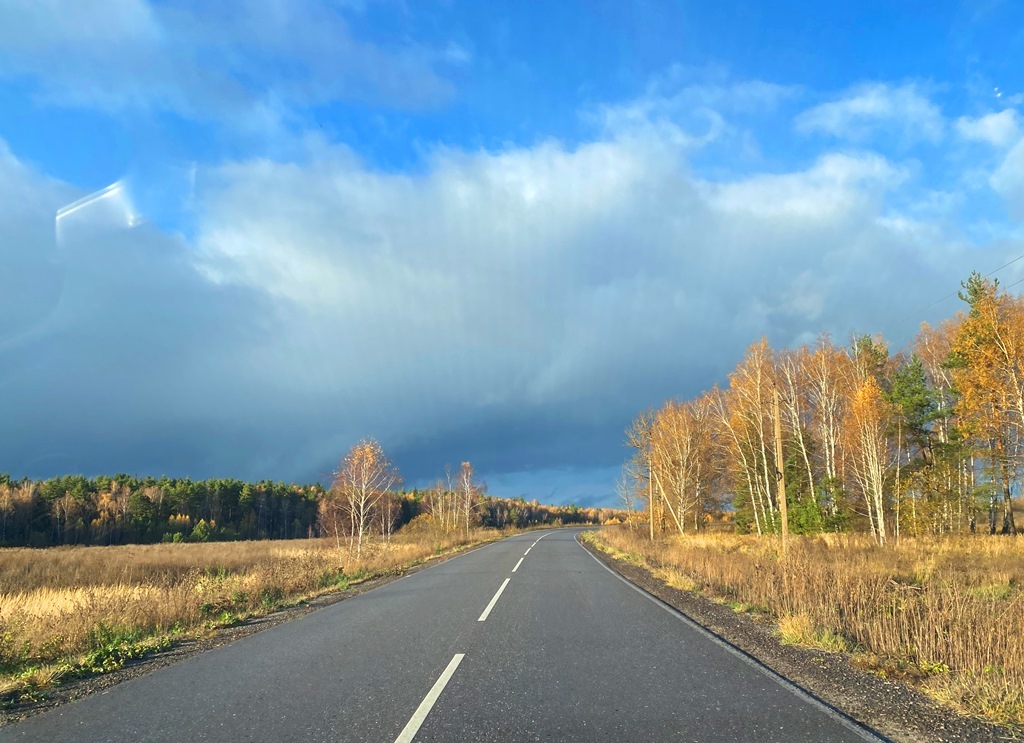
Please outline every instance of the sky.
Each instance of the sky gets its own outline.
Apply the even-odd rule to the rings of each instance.
[[[341,454],[363,437],[378,438],[411,487],[427,485],[449,464],[471,461],[494,495],[613,506],[615,480],[627,455],[623,431],[640,410],[723,383],[750,344],[765,336],[777,347],[811,343],[820,334],[883,333],[896,350],[911,341],[922,321],[936,322],[958,310],[954,291],[971,270],[994,274],[1006,287],[1023,278],[1024,247],[1024,10],[1018,2],[719,2],[296,0],[90,0],[0,0],[0,470],[16,477],[111,473],[299,481],[328,480]]]

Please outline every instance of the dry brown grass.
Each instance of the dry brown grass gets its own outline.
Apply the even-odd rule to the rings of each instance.
[[[641,534],[619,527],[602,529],[597,540],[620,557],[643,563],[681,587],[689,584],[710,597],[738,606],[758,607],[779,622],[782,640],[831,650],[856,649],[855,662],[877,673],[909,679],[960,711],[1000,722],[1024,724],[1024,539],[969,537],[940,540],[904,540],[897,546],[879,548],[866,537],[842,535],[792,538],[787,559],[782,559],[778,540],[725,534],[666,538],[652,543]]]
[[[323,593],[340,590],[369,577],[391,573],[439,555],[505,535],[497,532],[480,530],[467,535],[398,534],[389,542],[374,540],[364,546],[360,560],[330,540],[312,540],[142,545],[0,550],[0,699],[11,700],[30,695],[60,678],[119,668],[127,659],[169,645],[170,639],[235,623]]]

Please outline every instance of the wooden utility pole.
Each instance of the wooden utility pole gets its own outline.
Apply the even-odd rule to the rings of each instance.
[[[651,461],[651,456],[649,451],[648,456],[648,481],[649,519],[650,539],[653,543],[655,537],[654,518],[653,478],[653,465]]]
[[[787,502],[784,470],[783,445],[781,431],[780,397],[777,385],[774,385],[774,419],[777,480],[778,486],[778,505],[780,510],[783,553],[785,555],[787,551],[788,531],[788,525]]]

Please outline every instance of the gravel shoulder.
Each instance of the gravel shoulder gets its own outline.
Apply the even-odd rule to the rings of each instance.
[[[607,566],[654,597],[676,609],[717,636],[836,709],[894,741],[920,742],[991,741],[1024,740],[1024,730],[998,726],[956,714],[903,682],[885,679],[854,667],[848,655],[782,644],[776,635],[773,625],[757,621],[749,615],[736,613],[729,606],[716,603],[698,594],[670,587],[645,568],[616,559],[581,539],[581,544]]]

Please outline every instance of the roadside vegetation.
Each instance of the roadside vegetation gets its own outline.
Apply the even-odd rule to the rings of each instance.
[[[760,620],[775,623],[781,641],[833,652],[850,652],[854,665],[882,676],[911,682],[958,711],[1001,723],[1024,724],[1024,655],[1021,651],[1024,628],[1024,551],[1016,540],[963,537],[940,540],[904,539],[899,544],[880,548],[868,535],[827,534],[792,538],[783,557],[780,540],[721,533],[682,536],[663,535],[652,542],[643,528],[610,527],[583,535],[614,557],[645,567],[672,587],[695,592]]]
[[[882,337],[856,336],[844,347],[823,336],[813,345],[775,350],[765,338],[751,346],[723,386],[641,413],[626,432],[634,454],[624,467],[619,492],[634,528],[602,531],[598,542],[618,556],[644,564],[675,588],[695,590],[776,623],[783,641],[854,654],[857,663],[874,672],[913,681],[962,712],[1004,722],[1024,723],[1024,545],[1018,537],[1024,449],[1024,300],[976,273],[962,283],[964,310],[935,328],[924,324],[907,352],[892,354]]]
[[[365,539],[360,555],[331,539],[193,544],[130,545],[105,547],[65,547],[37,550],[18,548],[0,552],[0,699],[7,703],[32,700],[55,682],[117,669],[127,661],[222,627],[231,626],[323,594],[341,591],[374,577],[394,574],[435,557],[506,535],[498,530],[477,528],[445,534],[426,520],[389,539],[378,534]]]

